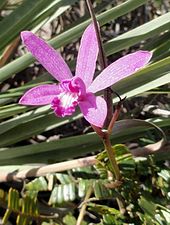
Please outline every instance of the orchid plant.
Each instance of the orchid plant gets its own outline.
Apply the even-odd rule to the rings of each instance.
[[[100,96],[94,96],[98,91],[102,90],[131,75],[148,63],[152,55],[147,51],[138,51],[123,57],[114,62],[107,67],[93,80],[99,49],[94,25],[90,24],[83,33],[78,54],[76,67],[75,70],[75,76],[73,76],[67,64],[58,52],[45,42],[29,31],[24,31],[20,34],[22,39],[27,48],[32,54],[54,78],[60,82],[59,84],[46,84],[37,86],[27,91],[20,99],[19,103],[25,105],[46,105],[50,104],[56,115],[56,116],[63,117],[72,115],[75,111],[76,106],[78,105],[86,120],[94,126],[102,128],[107,114],[107,105],[105,100]]]

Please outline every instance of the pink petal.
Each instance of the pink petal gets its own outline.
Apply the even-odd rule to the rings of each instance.
[[[59,53],[44,41],[43,40],[39,38],[31,32],[27,31],[23,31],[22,33],[21,31],[21,37],[23,42],[26,46],[27,48],[32,54],[43,66],[50,74],[54,76],[54,78],[58,80],[59,81],[63,81],[61,80],[72,78],[72,74],[69,68]]]
[[[110,86],[128,76],[134,73],[138,70],[143,67],[148,63],[152,56],[151,52],[145,51],[137,51],[137,52],[130,54],[127,55],[119,59],[111,64],[105,69],[102,72],[92,83],[88,89],[88,91],[92,92],[93,93],[97,92]]]
[[[45,105],[50,104],[57,94],[60,93],[59,87],[57,85],[53,84],[49,84],[45,85],[40,85],[29,90],[23,95],[19,101],[19,104],[26,105]]]
[[[105,101],[102,97],[98,96],[99,97],[94,96],[92,93],[88,93],[85,100],[81,101],[79,104],[81,110],[86,120],[91,124],[101,128],[101,126],[102,128],[107,114],[107,106]]]
[[[87,88],[90,84],[91,84],[95,70],[96,66],[96,62],[98,54],[98,44],[95,32],[94,25],[92,24],[90,24],[86,29],[84,32],[82,37],[78,54],[77,62],[75,75],[81,78],[84,82]]]

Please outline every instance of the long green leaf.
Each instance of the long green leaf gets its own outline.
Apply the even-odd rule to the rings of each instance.
[[[126,98],[133,97],[142,93],[170,82],[170,67],[169,60],[170,62],[170,57],[150,65],[147,67],[139,71],[131,77],[125,79],[114,85],[113,84],[113,89],[123,96],[128,96]],[[33,111],[21,116],[6,121],[0,125],[0,134],[5,133],[0,138],[0,142],[2,145],[5,144],[15,143],[17,141],[25,139],[27,137],[31,137],[32,135],[36,135],[36,132],[39,133],[49,129],[49,127],[56,127],[60,125],[65,123],[65,119],[59,120],[53,115],[45,115],[42,117],[36,119],[37,113],[35,113],[39,111],[38,108],[35,112]],[[11,112],[11,108],[9,112],[7,107],[6,111],[0,113],[0,116],[7,115]],[[21,133],[16,134],[15,130],[22,131]],[[5,132],[12,128],[14,129],[6,133]],[[29,120],[35,118],[35,120],[29,122]],[[114,101],[118,101],[117,97]],[[41,115],[43,115],[44,111],[43,110]],[[80,114],[77,118],[80,118]],[[57,126],[57,121],[59,123]],[[20,123],[24,123],[23,125]]]
[[[41,0],[37,1],[31,0],[24,0],[22,4],[13,11],[10,15],[5,17],[0,23],[0,30],[3,31],[0,35],[0,49],[3,49],[6,45],[7,44],[17,36],[21,30],[25,28],[30,22],[30,18],[34,18],[36,14],[40,12],[42,10],[49,5],[49,1],[47,0]],[[50,0],[52,1],[54,0]]]
[[[21,106],[17,104],[10,104],[12,105],[8,105],[0,107],[0,119],[6,118],[12,116],[13,116],[19,113],[25,112],[29,110],[28,107],[24,106]]]
[[[0,149],[0,165],[11,164],[36,163],[41,162],[41,163],[50,161],[53,162],[63,160],[70,158],[81,156],[98,150],[103,148],[102,142],[95,133],[90,133],[88,134],[65,138],[56,141],[52,141],[47,143],[43,143],[31,145],[21,146],[23,147],[3,148]],[[144,135],[148,129],[152,129],[155,128],[148,123],[144,121],[134,120],[123,120],[117,122],[113,130],[113,133],[111,137],[113,144],[135,139]],[[165,127],[170,125],[170,119],[158,119],[160,120],[155,120],[155,124],[161,127]]]
[[[115,19],[120,16],[125,14],[138,7],[146,2],[146,0],[137,0],[139,1],[133,0],[129,0],[124,3],[115,7],[112,9],[108,10],[97,17],[101,25],[103,25],[111,20]],[[17,59],[0,69],[0,82],[1,82],[7,79],[13,75],[13,74],[18,72],[22,70],[35,61],[31,55],[32,54],[27,53],[27,54]],[[80,37],[81,34],[85,28],[90,22],[90,20],[88,20],[84,22],[62,33],[52,40],[49,42],[56,48],[58,48],[73,41],[74,39]]]
[[[1,122],[0,127],[0,134],[1,134],[17,126],[17,125],[21,125],[22,123],[27,122],[34,119],[35,118],[37,118],[43,115],[47,115],[48,116],[50,108],[49,106],[44,106],[40,107],[34,110],[30,110],[30,111],[17,116],[11,119],[7,120],[3,122]],[[8,113],[8,110],[6,110],[6,113]]]
[[[52,0],[54,1],[49,1],[49,4],[47,6],[43,11],[36,15],[35,19],[29,24],[29,29],[31,29],[36,26],[40,27],[42,23],[46,22],[48,20],[49,23],[50,21],[51,23],[52,19],[56,18],[64,12],[73,4],[78,0]]]
[[[117,37],[110,41],[106,44],[105,49],[108,55],[110,55],[126,48],[134,45],[142,41],[155,36],[155,35],[159,34],[164,31],[168,30],[170,27],[170,19],[169,21],[170,16],[170,12],[169,12],[155,19],[140,26]]]
[[[44,131],[47,131],[55,128],[60,126],[74,121],[81,117],[81,114],[76,114],[72,117],[67,118],[58,118],[53,114],[55,113],[47,114],[42,114],[42,112],[39,116],[26,123],[21,124],[22,121],[25,120],[25,117],[20,118],[19,123],[20,121],[20,126],[15,126],[17,122],[17,120],[13,120],[7,124],[6,123],[2,123],[0,127],[0,133],[11,128],[8,132],[4,132],[4,133],[0,135],[0,146],[6,146],[12,144],[13,144],[19,141],[24,140],[34,135],[36,135]],[[31,115],[31,113],[27,113],[29,116],[26,118],[34,118],[34,115]]]

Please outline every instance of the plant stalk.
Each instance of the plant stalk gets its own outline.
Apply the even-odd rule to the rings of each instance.
[[[92,0],[86,0],[87,4],[92,20],[94,24],[96,35],[98,43],[99,49],[99,61],[101,68],[101,70],[103,70],[108,66],[107,62],[107,58],[106,58],[101,37],[100,29],[95,15],[91,1]],[[104,91],[104,98],[107,104],[107,116],[105,122],[105,127],[109,127],[108,126],[111,120],[113,112],[112,94],[112,90],[110,88],[106,88]]]
[[[109,160],[111,164],[111,167],[113,171],[112,171],[114,174],[117,181],[120,181],[121,180],[121,176],[119,168],[115,158],[115,151],[111,144],[110,140],[110,136],[108,132],[105,132],[105,137],[103,139],[103,143],[105,147],[105,149],[107,152]]]
[[[118,118],[121,110],[122,102],[121,100],[117,105],[111,120],[108,127],[108,131],[109,135],[111,135],[114,125]]]
[[[104,97],[106,101],[107,105],[107,115],[105,123],[105,126],[108,127],[109,126],[109,128],[110,129],[106,132],[101,131],[103,130],[94,129],[101,138],[102,139],[106,150],[107,150],[109,159],[112,166],[113,171],[115,174],[116,179],[119,180],[120,178],[120,173],[115,157],[114,152],[111,145],[110,140],[110,136],[111,132],[110,131],[112,128],[110,124],[111,121],[116,121],[118,115],[114,118],[113,118],[115,114],[113,115],[112,93],[112,92],[111,88],[106,88],[104,92]],[[105,55],[102,41],[99,27],[93,8],[91,1],[92,0],[86,0],[88,8],[89,11],[94,25],[95,30],[99,48],[99,62],[102,70],[106,68],[107,66],[107,60]],[[113,123],[112,123],[113,125],[115,124]]]

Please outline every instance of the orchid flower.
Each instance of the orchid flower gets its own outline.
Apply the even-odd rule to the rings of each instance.
[[[102,97],[94,95],[95,93],[112,85],[122,79],[132,74],[147,64],[151,57],[151,53],[147,51],[139,51],[125,56],[112,63],[99,74],[96,79],[93,80],[93,76],[95,71],[97,56],[98,58],[98,44],[95,31],[93,24],[90,24],[83,33],[78,54],[75,72],[75,76],[73,76],[69,68],[64,60],[58,52],[41,39],[29,31],[25,31],[21,32],[21,37],[27,48],[32,54],[54,78],[60,82],[59,84],[46,84],[37,86],[27,91],[20,99],[19,103],[25,105],[45,105],[50,104],[56,115],[57,116],[62,117],[72,115],[77,105],[78,105],[86,120],[91,124],[101,128],[103,126],[107,113],[107,105],[105,101]]]

